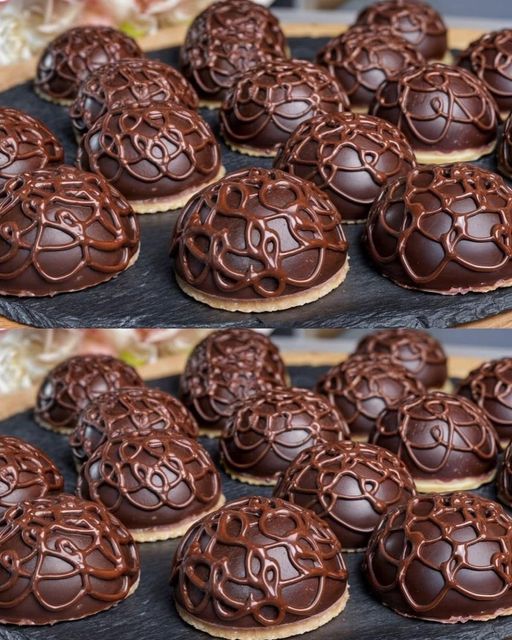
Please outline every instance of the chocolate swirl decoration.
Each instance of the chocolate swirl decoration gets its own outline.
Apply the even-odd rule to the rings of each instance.
[[[331,75],[335,77],[346,92],[353,110],[367,111],[370,104],[380,84],[385,81],[395,79],[399,73],[410,67],[421,66],[426,60],[416,47],[390,28],[384,27],[374,30],[370,27],[362,25],[352,27],[345,32],[329,41],[316,56],[316,62],[327,69]]]
[[[98,119],[113,108],[121,105],[151,102],[156,103],[176,103],[194,111],[198,106],[198,98],[196,92],[180,73],[171,66],[158,61],[146,59],[128,59],[102,66],[93,72],[89,76],[80,86],[77,97],[70,108],[70,115],[75,132],[80,136],[87,132]]]
[[[365,442],[374,428],[377,418],[382,411],[395,407],[402,400],[411,395],[416,395],[424,391],[423,385],[411,372],[384,355],[354,354],[343,362],[331,368],[317,383],[316,391],[326,397],[332,405],[336,407],[346,421],[353,439]]]
[[[194,520],[222,504],[220,475],[208,453],[196,440],[178,434],[161,431],[150,431],[144,434],[130,433],[108,438],[91,456],[81,468],[76,492],[83,497],[101,503],[127,526],[137,541],[151,541],[182,535]],[[175,526],[183,527],[173,532]]]
[[[512,506],[512,447],[509,443],[505,451],[502,463],[500,467],[497,479],[497,487],[496,487],[499,500],[510,507]]]
[[[105,440],[130,434],[140,435],[156,431],[181,434],[194,438],[198,436],[198,427],[196,421],[179,400],[160,390],[143,387],[139,388],[126,388],[103,394],[94,399],[80,412],[77,424],[69,440],[75,462],[80,467]]]
[[[496,140],[499,120],[496,103],[483,82],[463,68],[438,63],[432,63],[407,69],[396,78],[380,85],[368,112],[391,122],[403,131],[416,153],[430,154],[428,159],[444,162],[446,154],[457,152],[461,154],[474,151],[475,159],[485,153],[489,153]],[[432,148],[436,157],[432,156]]]
[[[470,164],[458,163],[450,166],[433,166],[421,167],[387,185],[371,209],[366,228],[366,244],[371,257],[382,274],[403,287],[450,295],[472,291],[486,291],[508,285],[512,278],[512,190],[498,175]]]
[[[512,439],[512,358],[506,357],[501,359],[484,363],[470,372],[468,376],[460,383],[456,394],[466,397],[480,407],[496,430],[501,442],[505,447]]]
[[[135,214],[125,199],[100,176],[65,165],[54,168],[40,169],[9,179],[0,189],[0,294],[20,296],[51,296],[61,292],[78,291],[110,280],[136,262],[139,250],[139,226]]]
[[[100,505],[66,494],[23,501],[7,510],[0,519],[0,620],[1,624],[41,625],[83,618],[111,608],[132,594],[137,587],[140,573],[139,557],[136,545],[127,530]]]
[[[293,175],[313,182],[324,192],[342,215],[344,220],[359,221],[366,218],[371,206],[386,184],[393,179],[403,176],[416,167],[415,156],[405,136],[395,127],[382,119],[367,115],[345,112],[340,114],[318,115],[303,123],[295,130],[279,153],[274,166]]]
[[[379,32],[384,27],[389,27],[395,34],[404,38],[409,42],[427,59],[442,59],[446,53],[448,48],[447,35],[447,29],[440,14],[431,6],[417,0],[384,0],[379,2],[375,2],[361,11],[357,17],[356,24],[370,26]]]
[[[279,475],[301,451],[316,444],[337,442],[349,438],[349,432],[345,421],[336,409],[322,396],[305,389],[295,388],[275,388],[269,391],[262,392],[239,405],[227,422],[221,436],[220,447],[221,459],[228,473],[236,478],[258,484],[275,484]]]
[[[503,133],[503,134],[498,153],[498,166],[501,173],[510,178],[512,178],[512,115],[507,118]]]
[[[321,67],[302,60],[283,60],[264,63],[240,76],[236,83],[226,96],[220,111],[221,132],[229,145],[235,148],[265,155],[274,155],[281,145],[286,142],[298,125],[316,115],[339,112],[349,109],[349,103],[345,93],[337,81]]]
[[[143,52],[132,38],[117,30],[106,26],[94,25],[96,26],[80,26],[65,31],[49,43],[41,55],[38,63],[34,85],[36,92],[42,97],[63,104],[70,104],[76,96],[81,82],[85,80],[91,72],[105,64],[123,59],[143,57]]]
[[[60,492],[64,485],[63,477],[51,459],[40,449],[23,440],[13,436],[0,436],[0,517],[11,506],[16,505],[23,500],[38,498]]]
[[[392,451],[405,463],[414,478],[419,491],[447,491],[449,482],[454,484],[468,483],[467,488],[475,488],[484,482],[490,481],[494,476],[497,464],[498,448],[497,434],[482,410],[466,398],[437,391],[433,391],[407,398],[401,401],[396,408],[382,412],[377,419],[371,442]]]
[[[70,433],[76,426],[80,412],[93,400],[104,393],[127,387],[141,387],[145,385],[133,367],[111,356],[96,354],[71,357],[58,365],[49,372],[43,381],[38,392],[34,412],[36,421],[43,427],[62,433]]]
[[[365,548],[373,531],[383,516],[392,508],[404,504],[416,494],[413,479],[404,464],[391,452],[371,444],[344,441],[327,445],[321,444],[309,448],[300,453],[287,468],[274,490],[275,496],[312,511],[326,523],[337,536],[345,550],[360,550]]]
[[[285,637],[310,630],[326,622],[342,609],[348,596],[347,583],[348,574],[341,552],[341,545],[328,526],[313,513],[280,499],[251,496],[233,500],[192,527],[180,544],[174,557],[171,578],[176,606],[181,616],[192,625],[207,630],[217,637],[233,637],[233,630],[257,633],[257,638]]]
[[[470,493],[457,492],[452,494],[419,496],[404,505],[390,511],[382,520],[371,539],[363,563],[363,569],[370,585],[382,602],[400,614],[433,621],[454,623],[472,620],[486,620],[509,613],[512,603],[511,577],[509,567],[512,560],[512,520],[498,503]]]
[[[0,108],[0,190],[9,178],[16,177],[21,173],[38,169],[55,166],[62,163],[64,158],[64,151],[62,145],[53,133],[39,120],[21,111],[11,108]]]

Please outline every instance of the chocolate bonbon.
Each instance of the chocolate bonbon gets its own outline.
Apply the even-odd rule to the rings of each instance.
[[[0,294],[23,297],[50,296],[63,292],[74,292],[103,283],[115,277],[135,263],[139,252],[139,226],[135,214],[127,201],[100,176],[65,165],[52,168],[40,169],[9,179],[0,189]]]
[[[397,406],[398,402],[410,395],[421,393],[425,389],[413,373],[395,362],[389,356],[381,355],[356,354],[330,369],[317,383],[316,391],[326,397],[332,405],[336,407],[349,425],[351,439],[366,442],[375,425],[377,417],[383,411]]]
[[[509,178],[512,178],[512,115],[510,115],[506,121],[498,152],[498,166],[501,173]]]
[[[81,139],[78,156],[78,164],[83,168],[100,174],[126,197],[137,213],[159,212],[182,207],[190,197],[222,176],[224,172],[221,162],[219,145],[209,126],[198,113],[174,104],[148,102],[144,104],[130,104],[117,106],[101,117]]]
[[[400,286],[448,295],[472,292],[484,292],[511,285],[512,281],[512,190],[498,175],[470,164],[459,163],[449,166],[433,166],[421,167],[389,184],[383,191],[370,211],[366,229],[366,244],[370,255],[380,272]]]
[[[371,206],[385,185],[394,179],[405,175],[416,166],[414,154],[404,135],[395,127],[382,119],[372,116],[345,112],[340,114],[318,115],[302,124],[295,130],[279,153],[274,166],[295,176],[311,181],[324,192],[341,214],[344,221],[361,221],[366,219]]]
[[[345,550],[360,550],[366,547],[371,534],[383,516],[392,508],[404,504],[415,495],[415,487],[411,475],[403,463],[389,451],[371,444],[345,441],[340,443],[320,444],[305,450],[296,457],[281,477],[274,491],[273,495],[315,512],[334,532]]]
[[[341,552],[341,545],[328,526],[313,513],[282,500],[251,496],[230,502],[192,527],[180,544],[174,557],[171,579],[176,607],[180,616],[194,627],[218,638],[229,638],[269,640],[294,636],[315,629],[328,622],[343,610],[348,598],[348,574]]]
[[[144,56],[134,39],[117,30],[103,25],[78,26],[65,31],[49,43],[41,55],[38,63],[34,84],[36,92],[42,97],[53,102],[66,105],[71,103],[76,96],[80,83],[87,78],[90,73],[104,64],[127,58],[136,58]]]
[[[67,494],[23,501],[7,510],[0,519],[0,555],[3,559],[0,577],[0,620],[1,624],[26,625],[44,625],[83,618],[111,608],[132,594],[137,587],[140,573],[139,557],[136,545],[125,527],[102,506]]]
[[[108,438],[95,451],[80,469],[77,491],[81,496],[101,503],[129,529],[135,540],[145,542],[167,539],[183,535],[192,523],[202,516],[220,507],[224,502],[221,487],[220,475],[208,453],[197,440],[174,433],[167,433],[163,431],[151,431],[142,435],[135,433],[122,434]]]
[[[396,408],[383,412],[377,419],[371,442],[388,449],[397,455],[406,465],[414,478],[417,490],[423,492],[446,492],[450,490],[474,489],[490,481],[495,477],[499,445],[497,434],[483,411],[477,406],[465,398],[438,391],[432,391],[422,395],[410,397],[401,401]]]
[[[280,146],[286,142],[297,126],[316,115],[341,112],[350,108],[347,96],[337,81],[321,67],[302,60],[284,60],[268,62],[248,71],[240,76],[225,98],[220,111],[221,132],[228,145],[237,151],[255,156],[275,156]]]
[[[316,444],[338,442],[349,437],[347,425],[336,409],[322,396],[305,389],[295,388],[276,388],[257,395],[238,405],[232,416],[227,422],[221,435],[220,448],[221,460],[228,474],[234,478],[250,484],[274,485],[280,475],[300,452]]]
[[[308,303],[325,295],[341,284],[348,270],[347,244],[341,224],[342,218],[325,194],[311,183],[276,169],[249,168],[232,173],[214,185],[205,189],[190,201],[181,214],[175,228],[171,251],[177,282],[183,290],[194,298],[216,308],[244,312],[280,310]]]
[[[72,357],[59,364],[50,371],[42,382],[38,393],[34,412],[36,421],[45,428],[62,433],[70,433],[76,426],[80,411],[101,394],[125,387],[142,387],[144,383],[136,371],[132,367],[117,359],[110,356],[97,354]]]
[[[452,494],[420,496],[387,513],[374,533],[367,550],[363,565],[369,584],[383,603],[402,615],[446,623],[466,622],[470,620],[488,620],[512,611],[512,594],[508,567],[512,561],[512,520],[498,503],[474,494],[458,492]]]

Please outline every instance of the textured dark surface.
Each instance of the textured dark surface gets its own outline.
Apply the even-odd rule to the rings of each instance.
[[[245,314],[220,311],[194,301],[181,292],[173,279],[168,252],[171,232],[176,220],[176,212],[140,216],[142,239],[141,254],[136,265],[112,281],[87,291],[34,300],[5,297],[0,299],[0,313],[14,320],[42,327],[71,326],[127,327],[132,326],[257,326],[374,327],[445,327],[490,316],[512,308],[512,289],[503,289],[491,293],[449,297],[404,290],[379,275],[363,252],[360,243],[361,225],[345,226],[349,242],[350,270],[346,280],[338,289],[315,303],[285,311],[262,314]],[[74,163],[76,147],[66,109],[43,101],[34,94],[31,85],[27,83],[0,94],[0,104],[23,109],[43,120],[57,135],[65,146],[67,162]],[[257,165],[269,167],[273,160],[253,158],[231,152],[223,145],[223,160],[228,170]],[[292,51],[295,57],[311,59],[327,39],[313,39],[291,39]],[[177,48],[155,53],[151,55],[173,64],[177,64]],[[217,112],[202,110],[204,114],[218,135]],[[497,169],[493,155],[477,163],[493,170]]]
[[[141,583],[134,596],[110,611],[82,621],[61,623],[54,627],[28,628],[0,627],[0,640],[102,640],[106,637],[118,640],[138,640],[142,638],[150,640],[207,640],[208,636],[196,631],[180,620],[174,609],[169,583],[170,564],[179,540],[140,544],[142,570]],[[504,640],[512,636],[512,618],[503,617],[493,621],[460,625],[444,625],[401,617],[383,606],[373,597],[362,577],[360,570],[362,553],[344,554],[349,570],[350,597],[345,611],[329,624],[304,636],[304,640],[331,640],[336,637],[345,640],[413,640]],[[74,491],[76,476],[66,438],[43,430],[34,423],[31,412],[25,412],[0,423],[0,434],[14,434],[40,447],[53,458],[65,476],[67,491]],[[231,480],[222,472],[223,490],[228,499],[251,494],[270,495],[271,489],[267,487],[254,487]],[[293,385],[311,388],[328,367],[291,367],[290,371]],[[178,377],[153,382],[152,384],[172,393],[177,393]],[[218,465],[217,441],[201,438],[214,458]],[[476,492],[495,499],[494,485],[490,485]]]

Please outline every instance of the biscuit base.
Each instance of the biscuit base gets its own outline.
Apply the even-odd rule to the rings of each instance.
[[[456,491],[464,491],[476,489],[483,485],[491,482],[495,479],[497,471],[496,468],[488,473],[480,476],[476,476],[447,481],[439,480],[419,479],[413,476],[416,489],[419,493],[450,493]]]
[[[220,429],[215,429],[199,428],[199,436],[202,436],[207,437],[213,439],[218,438],[222,435],[222,430]]]
[[[423,616],[416,616],[410,613],[406,613],[394,608],[383,602],[381,603],[391,610],[405,618],[414,618],[420,620],[444,624],[455,624],[459,623],[462,624],[473,621],[483,622],[495,619],[499,617],[512,615],[512,608],[500,609],[496,610],[494,613],[486,614],[480,616],[454,617],[446,619],[435,618]]]
[[[72,426],[71,428],[65,427],[57,427],[45,421],[35,414],[34,417],[35,422],[42,428],[48,431],[56,433],[60,435],[68,436],[73,433],[74,429]]]
[[[185,622],[197,629],[214,637],[230,640],[277,640],[303,634],[323,626],[339,615],[345,609],[349,596],[349,588],[348,584],[341,598],[323,612],[296,622],[265,627],[246,627],[237,629],[233,624],[226,626],[217,625],[203,621],[192,615],[175,601],[175,605],[178,613]]]
[[[198,108],[205,108],[211,110],[215,110],[219,109],[222,105],[222,101],[215,100],[211,100],[201,99],[200,98]]]
[[[451,164],[459,162],[469,162],[477,160],[483,156],[490,154],[496,149],[497,140],[494,140],[491,144],[481,147],[444,153],[432,151],[425,151],[417,150],[413,148],[418,164]]]
[[[512,286],[512,279],[502,280],[497,281],[494,285],[470,286],[465,288],[459,287],[454,287],[446,291],[431,289],[403,283],[381,272],[381,275],[389,279],[395,284],[405,289],[411,290],[415,290],[426,293],[430,293],[447,296],[460,295],[464,295],[468,293],[485,293]]]
[[[51,96],[47,94],[42,91],[34,84],[33,86],[35,94],[39,97],[44,100],[51,103],[67,107],[72,105],[75,99],[70,99],[56,98]]]
[[[225,471],[231,478],[240,482],[254,486],[275,486],[277,483],[279,478],[277,474],[275,478],[269,477],[261,477],[250,474],[236,472],[226,463],[224,459],[220,460]]]
[[[348,256],[342,268],[322,284],[294,294],[282,296],[278,298],[243,300],[233,300],[227,297],[216,296],[202,292],[188,284],[179,276],[175,274],[178,285],[188,295],[194,299],[211,307],[228,311],[247,313],[256,312],[270,312],[283,310],[311,303],[323,297],[341,285],[345,278],[349,269],[349,260]]]
[[[350,440],[354,442],[368,443],[369,439],[369,433],[367,434],[356,434],[350,433]]]
[[[257,157],[274,158],[278,155],[279,149],[281,145],[278,145],[274,148],[270,149],[268,148],[264,149],[255,147],[248,145],[240,145],[233,142],[227,139],[227,138],[223,133],[223,138],[226,144],[232,151],[246,155],[252,157]]]

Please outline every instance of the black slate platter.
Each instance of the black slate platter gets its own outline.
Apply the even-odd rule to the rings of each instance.
[[[350,272],[341,287],[315,303],[285,311],[262,314],[243,314],[216,310],[193,300],[181,292],[172,276],[172,267],[168,254],[169,241],[177,216],[176,212],[141,216],[142,248],[137,264],[113,281],[82,292],[59,295],[53,298],[31,299],[0,297],[0,313],[15,321],[41,327],[140,327],[181,326],[312,327],[447,327],[488,317],[512,308],[512,288],[484,294],[469,294],[462,296],[444,296],[405,290],[391,283],[376,272],[360,245],[361,225],[345,225],[349,241]],[[66,109],[46,102],[35,95],[29,82],[0,94],[0,106],[10,106],[24,110],[41,119],[53,130],[65,145],[67,163],[75,163],[76,146]],[[271,166],[273,160],[253,158],[235,153],[222,144],[223,163],[228,171],[248,166]],[[291,39],[292,55],[297,58],[311,59],[325,42],[324,38]],[[176,66],[178,61],[178,48],[153,52],[149,55]],[[202,110],[203,114],[220,139],[217,112]],[[495,157],[490,155],[476,163],[496,171]]]
[[[181,621],[174,608],[169,583],[169,568],[179,540],[140,544],[142,572],[140,585],[134,595],[113,609],[80,621],[59,623],[53,627],[21,628],[0,625],[0,640],[103,640],[108,637],[117,640],[207,640],[208,636],[195,630]],[[361,553],[344,554],[349,570],[350,597],[346,609],[337,618],[326,625],[301,637],[305,640],[414,640],[504,640],[512,637],[512,618],[505,617],[486,622],[444,625],[401,617],[379,603],[370,592],[360,572]],[[65,476],[65,491],[74,492],[76,476],[66,438],[42,429],[34,423],[31,412],[24,412],[0,423],[0,434],[16,435],[40,447],[51,456]],[[222,472],[223,490],[228,500],[251,494],[271,495],[271,489],[267,487],[253,487],[233,480]],[[292,384],[302,387],[312,387],[327,367],[290,367]],[[178,377],[154,381],[150,384],[175,394],[178,388]],[[217,442],[207,438],[201,439],[218,465]],[[489,485],[476,492],[495,499],[494,485]]]

